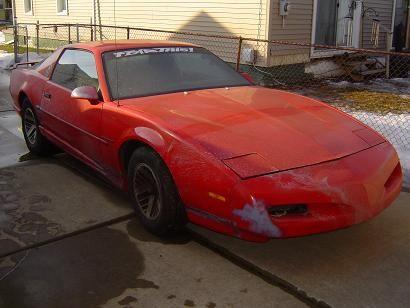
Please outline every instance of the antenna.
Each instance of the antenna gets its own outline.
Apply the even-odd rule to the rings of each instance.
[[[120,106],[119,101],[119,93],[118,76],[119,76],[118,71],[118,59],[119,58],[115,57],[115,63],[116,81],[116,93],[117,107],[119,107]],[[116,0],[113,1],[114,5],[114,11],[113,9],[114,15],[114,37],[115,49],[117,49],[117,32],[116,13]]]

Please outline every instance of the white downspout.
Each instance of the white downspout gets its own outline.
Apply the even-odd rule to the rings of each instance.
[[[397,1],[398,0],[393,0],[393,5],[392,18],[391,31],[393,34],[394,30],[395,23],[396,17]]]
[[[16,5],[15,0],[13,0],[12,3],[12,14],[13,22],[13,26],[16,26],[17,22],[16,9]]]
[[[363,3],[363,0],[356,0],[354,3],[355,6],[353,14],[353,25],[352,42],[352,46],[355,48],[360,48],[361,35],[362,23]]]

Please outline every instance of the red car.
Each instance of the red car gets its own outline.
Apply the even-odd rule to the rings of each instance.
[[[340,229],[371,219],[391,204],[399,194],[402,182],[402,171],[396,151],[381,135],[353,118],[321,102],[299,95],[253,85],[248,76],[238,73],[229,65],[205,49],[194,45],[167,41],[131,41],[81,43],[59,49],[44,61],[31,67],[15,69],[12,73],[10,89],[15,108],[21,116],[25,140],[30,151],[42,155],[52,153],[54,145],[71,154],[101,173],[117,186],[130,192],[138,216],[146,228],[155,234],[164,235],[182,227],[188,220],[216,231],[253,241],[264,241],[270,238],[288,238]]]

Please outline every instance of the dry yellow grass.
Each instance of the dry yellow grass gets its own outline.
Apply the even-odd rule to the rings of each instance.
[[[341,93],[341,96],[346,100],[350,102],[349,106],[353,107],[353,108],[372,112],[383,113],[403,113],[410,112],[410,96],[387,93],[364,91],[350,91],[348,92]]]

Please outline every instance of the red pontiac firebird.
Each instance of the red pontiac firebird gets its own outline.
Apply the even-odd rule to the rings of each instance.
[[[251,241],[264,241],[270,238],[286,238],[325,232],[347,227],[371,219],[391,204],[399,194],[402,182],[402,172],[398,157],[392,145],[379,134],[355,119],[319,101],[291,93],[255,86],[246,75],[238,73],[223,61],[205,49],[195,45],[165,41],[130,41],[84,43],[67,46],[58,50],[45,60],[30,67],[16,69],[12,72],[10,89],[15,108],[21,116],[25,140],[31,152],[42,155],[52,153],[54,145],[71,154],[101,173],[117,186],[130,192],[137,214],[145,228],[158,235],[164,235],[182,227],[188,221],[227,234]]]

